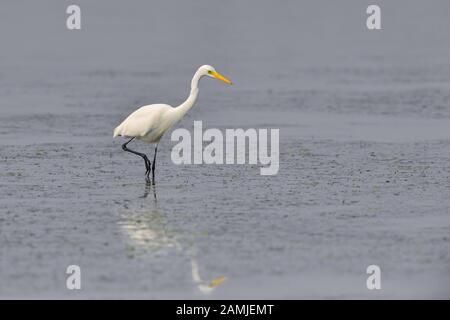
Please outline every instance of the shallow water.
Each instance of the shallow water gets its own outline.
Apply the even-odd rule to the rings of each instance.
[[[381,33],[368,33],[363,29],[365,8],[356,1],[344,1],[340,6],[314,1],[276,6],[268,0],[261,4],[234,2],[158,2],[136,1],[132,7],[117,1],[80,1],[85,19],[82,31],[75,33],[64,30],[64,6],[30,4],[27,12],[17,3],[0,4],[0,28],[3,41],[0,75],[0,297],[135,298],[449,298],[450,255],[450,165],[450,59],[448,3],[442,0],[429,4],[413,1],[382,2],[384,27]],[[178,126],[192,129],[194,120],[202,120],[204,128],[280,128],[280,172],[275,176],[260,176],[258,165],[175,165],[170,161],[171,140],[167,134],[159,146],[156,187],[146,184],[142,159],[121,151],[121,139],[112,139],[112,129],[132,110],[147,103],[166,102],[177,106],[185,97],[192,73],[202,63],[210,63],[237,84],[232,88],[208,79],[202,80],[199,101]],[[382,291],[366,290],[366,266],[377,263],[382,269]],[[82,268],[82,291],[66,290],[66,266],[76,264]],[[134,147],[151,155],[153,148],[137,141]],[[30,18],[16,23],[13,16],[28,16],[32,11]],[[165,24],[167,16],[177,17],[176,23]],[[433,19],[420,16],[422,11],[433,15]],[[42,17],[38,28],[31,27]],[[214,22],[207,18],[216,13]]]

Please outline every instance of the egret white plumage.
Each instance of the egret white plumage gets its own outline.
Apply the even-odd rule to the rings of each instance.
[[[155,184],[155,166],[158,143],[165,132],[176,123],[192,108],[198,97],[198,83],[203,76],[213,77],[231,85],[232,82],[220,74],[210,65],[203,65],[197,70],[192,79],[191,84],[191,90],[188,98],[182,104],[177,107],[173,107],[166,104],[155,104],[143,106],[132,113],[118,126],[114,130],[114,137],[121,136],[131,139],[126,142],[121,146],[123,150],[140,156],[144,159],[146,170],[145,174],[148,178],[151,171],[152,174],[152,183]],[[153,165],[145,154],[129,149],[127,146],[134,138],[151,144],[155,144],[155,148]]]

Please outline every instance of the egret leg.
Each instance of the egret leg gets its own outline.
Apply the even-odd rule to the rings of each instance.
[[[130,143],[133,139],[134,141],[134,137],[122,145],[122,149],[125,151],[130,152],[137,155],[141,156],[144,159],[146,168],[146,176],[148,177],[150,172],[151,164],[147,157],[144,153],[137,152],[128,148],[127,147],[128,143]]]
[[[154,186],[155,183],[155,169],[156,157],[158,144],[156,144],[155,149],[153,162],[152,167],[152,180]]]

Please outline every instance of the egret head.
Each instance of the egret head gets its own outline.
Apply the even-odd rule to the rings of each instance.
[[[216,71],[213,66],[208,65],[204,65],[199,68],[199,69],[203,75],[218,79],[228,84],[232,85],[232,82]]]

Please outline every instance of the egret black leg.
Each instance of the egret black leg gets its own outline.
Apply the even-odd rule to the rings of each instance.
[[[155,183],[155,169],[156,157],[158,144],[156,144],[155,149],[153,162],[152,167],[152,180],[154,186]]]
[[[133,139],[134,141],[134,137],[122,145],[122,149],[125,151],[130,152],[137,155],[141,156],[144,160],[145,162],[146,172],[146,176],[148,177],[150,172],[151,166],[151,164],[147,157],[144,153],[137,152],[128,148],[127,147],[128,143],[130,143]]]

